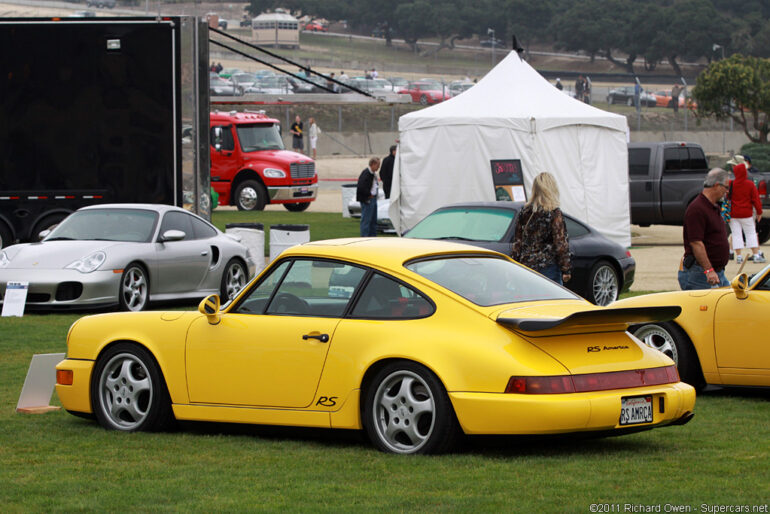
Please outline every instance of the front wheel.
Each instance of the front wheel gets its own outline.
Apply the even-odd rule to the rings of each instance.
[[[252,211],[256,210],[259,211],[263,210],[267,202],[267,191],[263,184],[255,180],[246,180],[239,185],[235,192],[235,204],[239,210]]]
[[[368,436],[376,447],[385,452],[401,454],[421,454],[440,453],[450,450],[455,443],[461,432],[450,401],[444,387],[436,376],[423,366],[412,362],[394,362],[380,370],[366,389],[363,408],[363,423]]]
[[[164,379],[152,355],[145,348],[129,343],[120,343],[109,348],[97,359],[92,376],[91,387],[92,409],[98,421],[104,428],[129,432],[140,431],[162,430],[169,427],[173,421],[170,398]]]
[[[287,203],[283,205],[288,211],[293,212],[301,212],[306,210],[309,206],[311,202],[303,202],[299,203]]]
[[[589,275],[587,298],[591,303],[602,306],[606,306],[612,303],[618,298],[620,287],[620,282],[617,271],[608,261],[601,260],[593,266]]]
[[[233,299],[237,294],[246,284],[248,277],[248,273],[243,263],[236,259],[232,259],[227,265],[222,276],[220,291],[220,296],[225,302]]]
[[[137,264],[130,264],[124,271],[121,277],[119,295],[119,301],[121,310],[132,311],[136,312],[145,309],[149,302],[149,279],[147,273],[141,265]]]
[[[428,100],[426,96],[427,95],[421,95],[420,100],[419,98],[419,103],[424,106],[428,104]]]
[[[705,388],[705,382],[697,355],[688,336],[679,326],[672,322],[660,322],[653,324],[644,324],[631,327],[630,331],[646,345],[663,353],[673,360],[677,366],[682,381],[688,383],[698,390]]]

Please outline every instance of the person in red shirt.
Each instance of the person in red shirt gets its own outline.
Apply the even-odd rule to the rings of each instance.
[[[762,219],[762,206],[757,189],[753,181],[747,178],[747,169],[745,163],[740,163],[733,166],[733,173],[735,177],[730,186],[731,211],[729,224],[732,235],[732,244],[736,257],[736,262],[740,264],[744,261],[740,251],[744,248],[744,235],[745,237],[745,247],[751,248],[753,253],[751,257],[753,262],[762,263],[766,262],[765,258],[760,250],[755,224]]]

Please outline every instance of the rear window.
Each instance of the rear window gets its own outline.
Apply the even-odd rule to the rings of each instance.
[[[507,232],[517,212],[512,209],[480,208],[451,208],[435,212],[426,217],[404,236],[410,238],[435,239],[461,239],[475,241],[501,241]]]
[[[509,260],[492,257],[470,257],[451,257],[414,261],[406,264],[406,268],[468,300],[480,306],[485,306],[541,300],[578,299],[575,294],[538,274]]]

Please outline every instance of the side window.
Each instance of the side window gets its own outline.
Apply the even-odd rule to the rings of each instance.
[[[160,234],[162,235],[169,230],[179,230],[185,233],[185,237],[184,240],[189,240],[194,239],[194,235],[191,223],[191,216],[180,212],[168,212],[164,215],[161,227]]]
[[[708,162],[706,156],[701,148],[690,147],[688,149],[689,153],[689,157],[690,163],[689,162],[690,169],[697,170],[708,170]]]
[[[419,318],[428,316],[434,312],[434,308],[431,303],[415,291],[391,279],[379,274],[374,274],[367,284],[362,294],[356,303],[352,312],[353,318],[402,319]]]
[[[234,140],[232,133],[232,126],[219,126],[221,129],[221,150],[233,151],[235,147]],[[216,127],[212,127],[210,136],[211,146],[213,147],[216,141],[215,134],[215,129]]]
[[[651,150],[647,148],[635,148],[628,150],[629,164],[629,174],[632,176],[647,176],[649,173],[649,165]]]
[[[256,287],[252,289],[248,295],[235,310],[235,312],[246,314],[262,314],[273,292],[290,265],[290,261],[285,261],[272,270],[268,276],[264,277]]]
[[[298,259],[294,261],[275,293],[266,311],[267,314],[294,315],[325,317],[342,317],[356,288],[366,273],[365,269],[341,263],[327,261]]]
[[[565,223],[568,235],[570,239],[578,238],[585,235],[589,233],[589,231],[586,227],[574,220],[568,217],[564,216]]]
[[[671,147],[669,148],[665,148],[664,152],[665,168],[665,172],[678,172],[682,170],[684,165],[686,166],[689,156],[687,152],[687,148],[679,147]]]
[[[193,228],[194,238],[197,239],[206,239],[217,236],[216,230],[204,222],[194,217],[190,216]]]

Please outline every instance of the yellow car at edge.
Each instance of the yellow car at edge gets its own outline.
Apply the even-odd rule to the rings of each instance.
[[[83,317],[72,325],[67,338],[67,358],[57,365],[57,392],[65,410],[93,417],[105,428],[126,431],[165,429],[178,420],[336,428],[364,430],[379,450],[403,454],[448,452],[462,434],[548,434],[582,432],[617,434],[688,422],[693,417],[695,390],[680,380],[672,360],[643,344],[626,331],[629,324],[675,319],[681,309],[669,306],[622,309],[597,307],[499,253],[448,242],[390,238],[355,239],[313,242],[290,248],[221,309],[217,295],[207,296],[196,311],[113,313]]]
[[[651,307],[665,305],[681,306],[682,312],[678,317],[668,322],[646,323],[631,327],[632,332],[650,347],[657,349],[669,356],[677,363],[681,379],[701,390],[707,384],[731,386],[770,386],[770,337],[767,322],[770,311],[770,265],[749,278],[746,274],[739,275],[732,280],[731,287],[702,290],[669,292],[633,297],[614,303],[614,307]]]

